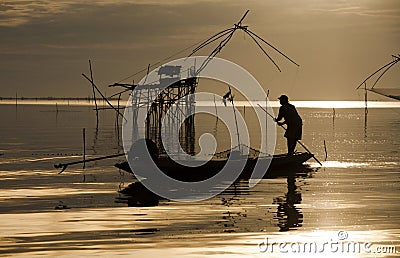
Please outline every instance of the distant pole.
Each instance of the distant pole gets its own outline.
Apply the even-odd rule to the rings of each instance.
[[[268,116],[266,113],[266,123],[265,121],[266,131],[265,140],[266,152],[268,155]],[[267,95],[265,101],[265,109],[267,109],[268,105],[269,89],[267,91]]]
[[[217,123],[219,119],[218,114],[217,105],[216,104],[215,95],[213,96],[214,98],[214,102],[215,112],[217,120]]]
[[[238,126],[236,114],[236,111],[233,99],[233,95],[231,94],[231,102],[233,110],[234,116],[236,127],[237,134],[238,148],[241,155],[240,140],[239,131]],[[230,87],[229,90],[231,92]]]
[[[144,82],[146,82],[149,72],[151,64],[148,64],[146,75],[145,80],[144,78]]]
[[[85,169],[86,157],[86,143],[85,145],[86,140],[85,129],[84,127],[82,131],[83,135],[83,169]]]
[[[268,140],[267,136],[268,132],[268,116],[269,115],[265,114],[266,117],[264,118],[266,119],[265,124],[265,150],[267,154],[268,152]],[[267,96],[265,99],[265,107],[267,108],[268,97]],[[267,95],[268,96],[268,92]]]
[[[93,81],[94,83],[93,77],[93,73],[92,69],[91,60],[89,60],[90,76],[92,84],[93,97],[95,105],[96,115],[96,128],[98,128],[99,121],[98,112],[97,100],[96,99],[95,87]]]
[[[17,91],[15,94],[15,118],[17,121],[18,117],[18,103],[17,98],[18,100]]]
[[[365,81],[364,85],[365,97],[364,95],[365,100],[365,104],[364,117],[364,126],[365,136],[366,138],[367,130],[367,120],[368,110],[367,101],[368,103],[367,96],[367,86]]]
[[[367,110],[368,107],[367,102],[368,104],[367,91],[367,86],[365,82],[364,84],[364,89],[365,93],[364,97],[365,105],[365,114],[369,113],[368,112],[368,108]]]
[[[119,146],[120,141],[119,124],[119,118],[120,102],[122,93],[121,92],[118,96],[118,103],[117,108],[118,112],[116,114],[116,124],[117,140],[117,145],[118,147],[117,151],[119,151],[120,144]]]
[[[240,142],[240,137],[238,127],[236,115],[235,105],[234,107],[233,99],[232,101],[232,106],[234,114],[235,121],[237,134],[238,148],[240,153],[241,153]]]

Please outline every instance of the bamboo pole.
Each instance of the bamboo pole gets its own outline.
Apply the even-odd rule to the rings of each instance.
[[[98,128],[99,122],[98,111],[98,107],[96,97],[95,87],[94,83],[92,67],[91,62],[91,60],[89,60],[90,77],[92,86],[93,95],[93,99],[95,104],[96,116],[96,128]]]
[[[124,153],[120,153],[118,154],[110,155],[106,156],[89,159],[82,160],[68,163],[64,163],[54,164],[54,167],[57,169],[63,169],[57,174],[60,174],[65,171],[68,166],[72,165],[81,164],[85,162],[85,163],[95,161],[101,160],[118,157],[123,156],[126,154]]]
[[[215,95],[213,96],[214,98],[214,102],[215,112],[217,119],[217,123],[219,119],[218,114],[217,105],[216,104]]]
[[[266,147],[265,151],[268,155],[268,115],[266,114],[265,128],[266,132],[265,137],[265,147]],[[268,88],[267,93],[267,95],[265,99],[265,107],[267,110],[268,105],[268,101],[269,93],[270,92]]]
[[[83,169],[85,169],[86,159],[86,136],[85,129],[84,127],[82,131],[83,137]]]
[[[96,90],[101,96],[108,105],[116,111],[118,110],[106,99],[106,98],[101,92],[93,81],[89,77],[82,73],[82,76],[90,82],[91,82],[93,86],[94,86]],[[122,117],[126,120],[127,119],[122,116],[124,115],[119,112],[116,112]]]

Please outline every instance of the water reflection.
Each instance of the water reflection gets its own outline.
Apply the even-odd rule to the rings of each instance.
[[[126,187],[118,191],[121,195],[116,198],[116,203],[126,203],[130,207],[146,207],[157,206],[159,205],[159,201],[164,199],[146,188],[139,180],[130,184]],[[239,195],[248,194],[249,190],[249,184],[248,180],[239,180],[235,182],[219,195],[221,200],[221,204],[227,206],[227,207],[232,206],[234,202],[239,200],[238,197]]]
[[[238,180],[231,185],[227,189],[217,196],[220,200],[220,205],[226,206],[227,209],[228,210],[222,213],[222,221],[218,224],[222,224],[224,233],[231,233],[240,230],[237,224],[243,218],[247,218],[247,209],[242,210],[238,210],[234,208],[240,206],[243,201],[244,196],[250,195],[249,180]]]
[[[286,231],[293,230],[297,228],[302,226],[303,220],[303,216],[301,208],[296,207],[296,204],[301,204],[302,198],[301,189],[296,186],[296,177],[287,177],[287,192],[285,196],[279,196],[273,199],[273,204],[278,204],[276,215],[276,219],[278,220],[278,224],[277,224],[280,229],[279,231]]]
[[[124,188],[118,191],[121,195],[116,198],[116,203],[125,203],[130,207],[145,207],[158,206],[159,202],[162,198],[148,189],[139,181],[135,181]],[[290,203],[294,196],[299,193],[295,184],[296,177],[309,177],[311,173],[318,170],[318,168],[312,168],[307,165],[303,165],[287,170],[277,170],[269,171],[265,178],[288,178],[288,193],[284,199]],[[250,193],[249,184],[249,180],[239,179],[217,196],[221,199],[222,204],[228,207],[232,205],[234,202],[240,200],[237,198],[241,195],[247,195]],[[274,203],[283,203],[274,201]],[[301,199],[301,192],[300,194],[300,201]]]
[[[313,174],[313,178],[295,177],[289,180],[281,175],[276,179],[264,179],[254,188],[248,189],[245,180],[233,185],[226,191],[212,199],[194,203],[181,203],[158,199],[139,198],[147,194],[133,194],[130,202],[122,192],[115,203],[119,184],[133,183],[133,179],[126,173],[118,174],[111,161],[97,163],[86,167],[85,172],[79,166],[61,175],[51,167],[64,159],[77,159],[81,157],[82,145],[81,129],[88,128],[88,154],[106,155],[115,149],[109,147],[114,141],[114,116],[105,115],[100,124],[98,140],[94,133],[92,104],[82,107],[71,106],[71,112],[59,112],[58,128],[42,109],[54,111],[54,104],[46,107],[18,105],[18,121],[8,115],[16,111],[14,106],[1,105],[0,113],[6,120],[1,124],[0,169],[0,232],[0,256],[73,256],[82,257],[103,255],[109,257],[120,255],[140,257],[175,257],[184,253],[189,257],[207,257],[224,252],[226,256],[267,256],[258,253],[257,244],[267,236],[275,237],[276,241],[295,242],[300,239],[306,242],[322,241],[341,229],[349,232],[349,241],[372,242],[377,244],[399,245],[400,221],[399,169],[400,123],[398,109],[370,109],[368,116],[368,141],[364,140],[363,109],[336,109],[333,129],[332,110],[302,109],[309,130],[305,130],[304,140],[319,158],[323,156],[322,141],[326,140],[330,159],[324,163],[324,172]],[[204,123],[204,130],[212,128],[215,121],[210,124]],[[86,173],[86,183],[81,183],[82,174]],[[251,119],[251,113],[246,111],[246,119]],[[127,207],[148,205],[154,207]]]
[[[136,181],[136,182],[130,184],[125,188],[119,191],[123,196],[118,196],[116,202],[123,203],[127,203],[129,207],[145,207],[158,206],[161,197],[157,195],[151,191],[146,188],[140,181]]]
[[[291,231],[303,226],[303,213],[299,205],[303,200],[301,189],[298,183],[305,178],[311,178],[313,173],[318,171],[307,166],[302,167],[288,171],[284,174],[281,170],[277,175],[274,171],[271,175],[272,178],[264,180],[260,189],[249,188],[249,180],[239,180],[235,182],[218,196],[200,203],[184,204],[187,210],[191,206],[194,208],[200,205],[205,205],[216,204],[225,208],[216,208],[217,214],[210,215],[216,223],[214,230],[219,229],[224,233],[242,232],[245,228],[252,231],[260,231],[265,227],[278,226],[280,232]],[[139,207],[168,206],[172,204],[166,201],[150,191],[137,180],[118,192],[121,194],[115,202],[124,203],[130,207]],[[286,180],[286,192],[276,189],[275,195],[281,193],[277,196],[271,195],[269,198],[265,196],[265,187],[271,187],[271,184],[275,184],[275,180],[281,181],[284,177]],[[266,202],[263,207],[267,206],[271,207],[271,198],[276,211],[271,213],[260,207],[252,209],[254,199],[258,202],[263,199]],[[255,214],[264,215],[256,220],[251,219]],[[270,224],[271,219],[276,222]],[[248,208],[243,208],[248,204]]]

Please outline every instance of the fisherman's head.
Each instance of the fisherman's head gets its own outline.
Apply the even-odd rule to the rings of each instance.
[[[284,95],[282,95],[278,98],[280,101],[280,103],[281,105],[286,104],[290,101],[288,101],[288,96]]]

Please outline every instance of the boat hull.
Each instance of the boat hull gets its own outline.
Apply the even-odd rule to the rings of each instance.
[[[178,163],[169,158],[159,158],[156,162],[157,166],[168,176],[177,180],[191,182],[204,180],[210,178],[219,173],[226,163],[226,160],[211,160],[205,164],[197,167],[191,167],[189,168]],[[302,153],[296,153],[293,155],[280,154],[282,155],[274,155],[266,172],[261,178],[269,178],[279,176],[290,176],[300,172],[304,172],[308,168],[302,164],[314,156],[309,153],[306,152]],[[245,165],[238,179],[249,179],[252,175],[255,166],[258,162],[262,162],[262,160],[248,158]],[[128,162],[123,162],[115,164],[116,167],[132,174],[131,168]],[[139,169],[145,171],[146,169],[145,163],[142,168],[138,166]]]

